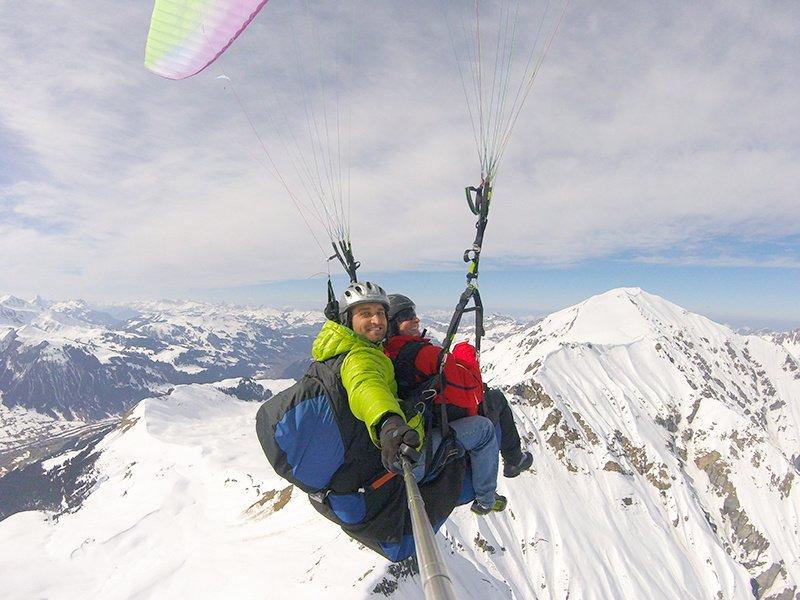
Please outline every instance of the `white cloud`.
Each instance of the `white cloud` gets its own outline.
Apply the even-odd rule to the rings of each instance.
[[[332,13],[315,37],[313,27],[301,30],[299,42],[281,20],[288,5],[275,0],[222,60],[208,72],[180,83],[162,80],[145,71],[141,63],[150,7],[144,2],[109,7],[99,2],[6,3],[0,7],[0,131],[5,187],[0,190],[0,250],[6,258],[0,289],[40,291],[52,295],[178,294],[187,289],[236,286],[322,271],[323,257],[281,186],[256,163],[264,156],[230,90],[215,76],[226,72],[277,161],[286,151],[268,125],[269,115],[286,118],[270,105],[270,88],[290,92],[297,53],[313,53],[314,44],[345,40],[324,54],[326,67],[348,74],[353,152],[351,223],[357,255],[370,271],[440,267],[458,260],[475,232],[463,199],[463,186],[477,183],[475,151],[447,33],[435,3],[370,3],[351,34]],[[745,2],[697,5],[572,4],[510,145],[499,177],[486,244],[488,258],[555,265],[622,253],[673,257],[675,247],[697,248],[718,236],[774,240],[800,233],[798,146],[800,135],[800,7],[778,2],[767,11]],[[362,50],[351,65],[341,61],[352,39]],[[721,256],[696,256],[708,264],[728,260]]]

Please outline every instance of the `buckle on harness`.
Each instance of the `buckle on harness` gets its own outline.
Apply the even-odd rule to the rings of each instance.
[[[430,388],[426,389],[421,393],[425,402],[430,402],[435,399],[436,395],[437,395],[437,391],[434,386]]]
[[[313,493],[309,493],[308,495],[311,500],[320,504],[324,504],[325,500],[327,496],[330,492],[330,490],[326,489]]]

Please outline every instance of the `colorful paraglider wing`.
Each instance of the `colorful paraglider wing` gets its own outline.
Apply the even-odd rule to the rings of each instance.
[[[145,54],[145,66],[156,74],[172,79],[182,79],[198,73],[219,57],[249,24],[268,0],[156,0],[151,19]]]

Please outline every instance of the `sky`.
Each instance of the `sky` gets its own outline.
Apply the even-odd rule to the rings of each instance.
[[[304,108],[325,105],[338,109],[338,155],[347,165],[339,179],[349,191],[349,226],[362,277],[413,295],[419,304],[438,308],[454,305],[464,285],[462,254],[474,237],[474,218],[465,205],[463,188],[480,182],[480,170],[459,70],[467,56],[460,44],[457,11],[475,8],[472,2],[449,2],[451,22],[444,19],[440,2],[317,2],[311,15],[287,0],[271,0],[237,42],[210,68],[183,82],[163,79],[147,71],[142,63],[152,4],[8,0],[0,5],[0,244],[0,292],[103,301],[175,297],[300,306],[322,304],[325,272],[340,273],[306,202],[299,210],[286,191],[301,199],[303,184],[293,173],[291,144],[313,125]],[[508,143],[497,175],[481,265],[481,288],[488,310],[538,316],[618,286],[640,287],[716,320],[740,326],[792,328],[800,327],[800,5],[796,2],[601,3],[572,0]],[[518,24],[519,48],[534,40],[538,22],[532,3],[525,3]],[[481,1],[485,40],[496,4]],[[271,171],[272,160],[287,186]]]

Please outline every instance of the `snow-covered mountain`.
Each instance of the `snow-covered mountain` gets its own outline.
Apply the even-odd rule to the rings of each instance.
[[[312,337],[323,320],[322,314],[186,302],[150,302],[115,307],[117,313],[126,313],[124,319],[91,307],[85,301],[47,302],[38,297],[30,302],[11,296],[0,297],[0,448],[66,428],[121,414],[142,398],[165,393],[175,385],[196,382],[206,383],[232,377],[279,377],[307,360]]]
[[[310,354],[311,341],[325,319],[321,313],[294,310],[284,311],[268,308],[251,308],[225,304],[162,301],[128,305],[137,310],[138,315],[127,319],[123,332],[108,335],[107,339],[129,348],[134,348],[155,361],[172,365],[176,370],[189,375],[192,382],[208,382],[228,377],[259,376],[278,376],[299,361],[305,364]]]
[[[465,507],[456,510],[437,537],[460,598],[797,599],[800,575],[800,491],[795,483],[800,470],[800,378],[794,361],[784,347],[756,336],[744,336],[638,289],[621,289],[591,298],[497,342],[483,357],[491,381],[510,390],[519,428],[535,457],[535,471],[498,483],[510,503],[506,512],[479,519]],[[22,480],[41,489],[64,489],[62,496],[42,498],[39,511],[18,512],[0,522],[0,570],[3,574],[5,598],[137,597],[346,598],[375,596],[422,599],[413,561],[393,566],[353,541],[316,513],[302,493],[276,476],[261,453],[252,425],[258,403],[239,401],[209,385],[181,385],[165,396],[143,400],[111,431],[91,436],[57,455],[27,466],[24,479],[0,478],[0,506],[5,506]]]
[[[568,472],[591,477],[603,488],[601,498],[581,498],[605,510],[610,503],[622,501],[631,518],[623,527],[633,537],[639,529],[652,541],[659,538],[691,564],[691,570],[707,580],[704,597],[731,597],[735,572],[745,573],[758,597],[794,597],[800,578],[800,495],[794,483],[800,471],[800,374],[797,361],[781,346],[756,336],[740,336],[729,329],[637,289],[614,290],[552,315],[522,333],[502,341],[483,357],[488,376],[496,384],[510,386],[551,456]],[[721,570],[729,577],[727,585],[719,579]]]

